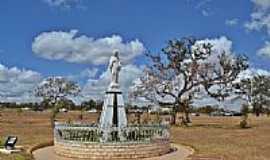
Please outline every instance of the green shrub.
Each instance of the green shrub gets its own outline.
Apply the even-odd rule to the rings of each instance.
[[[26,160],[26,158],[24,156],[20,155],[16,155],[15,158],[15,160]]]
[[[243,113],[242,120],[240,122],[240,128],[248,128],[248,122],[247,121],[248,117],[249,109],[247,104],[243,104],[241,110],[242,115]]]
[[[248,128],[248,124],[246,119],[244,119],[240,121],[240,127],[243,128]]]
[[[24,111],[20,108],[17,108],[16,111],[18,114],[22,113]]]
[[[1,138],[0,136],[0,145],[1,147],[4,146],[4,142],[5,142],[4,138]],[[0,158],[0,160],[1,160],[1,159]]]

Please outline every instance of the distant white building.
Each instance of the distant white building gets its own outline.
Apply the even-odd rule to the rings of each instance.
[[[97,113],[97,109],[91,109],[86,112],[90,113]]]
[[[160,112],[167,113],[169,113],[173,111],[173,108],[170,106],[163,106],[165,107],[160,107]]]

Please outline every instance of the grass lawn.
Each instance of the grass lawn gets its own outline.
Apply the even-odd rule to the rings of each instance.
[[[193,126],[188,128],[172,127],[172,140],[176,143],[180,143],[195,147],[196,155],[206,155],[216,157],[221,157],[226,160],[270,160],[270,117],[258,117],[250,116],[249,121],[253,127],[248,129],[240,129],[239,126],[240,117],[214,117],[203,116],[199,117],[193,117]]]
[[[195,148],[196,152],[192,159],[202,156],[217,157],[222,157],[226,160],[265,160],[270,159],[270,118],[266,117],[256,117],[250,116],[249,120],[253,128],[245,129],[239,129],[238,125],[241,117],[215,117],[201,116],[199,117],[192,117],[193,122],[193,126],[185,128],[179,127],[172,127],[171,131],[172,137],[172,141],[175,143],[183,144],[191,146]],[[0,136],[2,139],[8,135],[15,135],[19,137],[18,145],[22,145],[26,150],[33,146],[42,142],[47,142],[52,140],[52,131],[50,127],[49,116],[49,112],[17,112],[8,110],[10,111],[0,111]],[[0,160],[31,160],[31,157],[25,153],[18,155],[14,155],[8,156],[0,154]],[[68,120],[78,120],[79,112],[74,112],[70,113],[62,113],[58,115],[57,119],[61,121]],[[93,122],[97,119],[97,115],[92,113],[84,113],[84,121]]]

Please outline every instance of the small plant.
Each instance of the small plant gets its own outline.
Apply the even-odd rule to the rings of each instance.
[[[0,137],[0,147],[5,145],[4,144],[4,143],[2,139]]]
[[[26,158],[24,156],[20,155],[16,155],[15,158],[15,160],[26,160]]]
[[[19,115],[20,114],[24,111],[20,108],[17,108],[16,111]]]
[[[241,112],[243,116],[242,115],[242,120],[240,122],[240,127],[243,128],[248,128],[248,122],[247,121],[248,117],[249,109],[247,104],[246,104],[242,105],[242,107]]]
[[[71,118],[68,118],[67,123],[67,124],[71,124],[72,122]]]
[[[267,117],[270,117],[270,109],[268,108],[267,107],[266,113]]]

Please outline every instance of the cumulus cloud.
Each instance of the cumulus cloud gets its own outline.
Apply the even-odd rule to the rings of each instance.
[[[207,38],[199,41],[196,43],[210,43],[212,46],[212,50],[213,54],[211,54],[208,58],[209,61],[213,63],[218,64],[218,56],[222,54],[222,53],[226,53],[228,55],[232,55],[233,51],[232,50],[232,41],[227,38],[228,37],[222,36],[218,38],[213,38],[211,39]]]
[[[224,52],[229,53],[233,52],[232,51],[232,41],[227,38],[228,37],[222,36],[218,38],[211,38],[213,39],[208,38],[201,40],[198,41],[198,43],[210,43],[212,45],[212,49],[215,54],[220,54]]]
[[[227,19],[225,22],[226,25],[229,26],[234,26],[238,24],[239,19],[235,18],[231,19]]]
[[[5,67],[4,65],[0,64],[0,101],[22,102],[29,101],[34,101],[36,100],[34,96],[31,96],[31,93],[37,84],[41,81],[42,77],[41,74],[31,70],[21,70],[15,67],[9,68]]]
[[[251,20],[245,24],[245,27],[249,30],[255,30],[260,31],[258,30],[266,29],[269,35],[270,33],[270,1],[268,0],[250,0],[252,1],[254,5],[254,9],[252,13],[251,14]]]
[[[250,0],[252,1],[254,5],[254,9],[252,13],[251,14],[251,20],[245,24],[246,29],[252,31],[267,31],[268,35],[270,35],[270,1],[268,0]],[[270,58],[270,42],[266,41],[263,47],[261,48],[257,51],[257,55],[264,56]]]
[[[236,81],[236,82],[240,82],[240,80],[251,78],[256,75],[259,75],[270,76],[270,71],[264,70],[265,69],[254,68],[250,68],[240,73],[237,80]]]
[[[72,30],[69,32],[58,31],[46,32],[42,33],[35,38],[32,44],[32,49],[35,54],[43,58],[51,60],[64,60],[68,62],[75,63],[87,63],[96,65],[105,64],[108,62],[113,50],[116,49],[120,51],[120,57],[124,63],[129,62],[144,52],[145,49],[143,44],[137,39],[133,40],[129,42],[124,42],[121,36],[117,35],[113,35],[109,37],[105,37],[96,39],[85,35],[78,35],[78,30]]]
[[[97,99],[101,99],[105,94],[105,92],[107,89],[110,83],[111,79],[111,74],[109,70],[107,70],[101,74],[97,79],[89,79],[85,86],[84,86],[82,90],[82,94],[86,97]],[[122,67],[120,74],[120,78],[119,80],[120,82],[121,88],[123,92],[125,99],[127,98],[128,91],[131,86],[132,86],[132,82],[140,77],[142,73],[142,68],[131,64]]]
[[[98,68],[87,68],[83,70],[78,74],[72,75],[67,76],[67,78],[73,81],[75,81],[87,79],[87,80],[91,78],[95,78],[96,77],[99,70]]]
[[[257,54],[262,56],[270,58],[270,42],[268,41],[266,42],[265,42],[264,46],[257,51]]]

